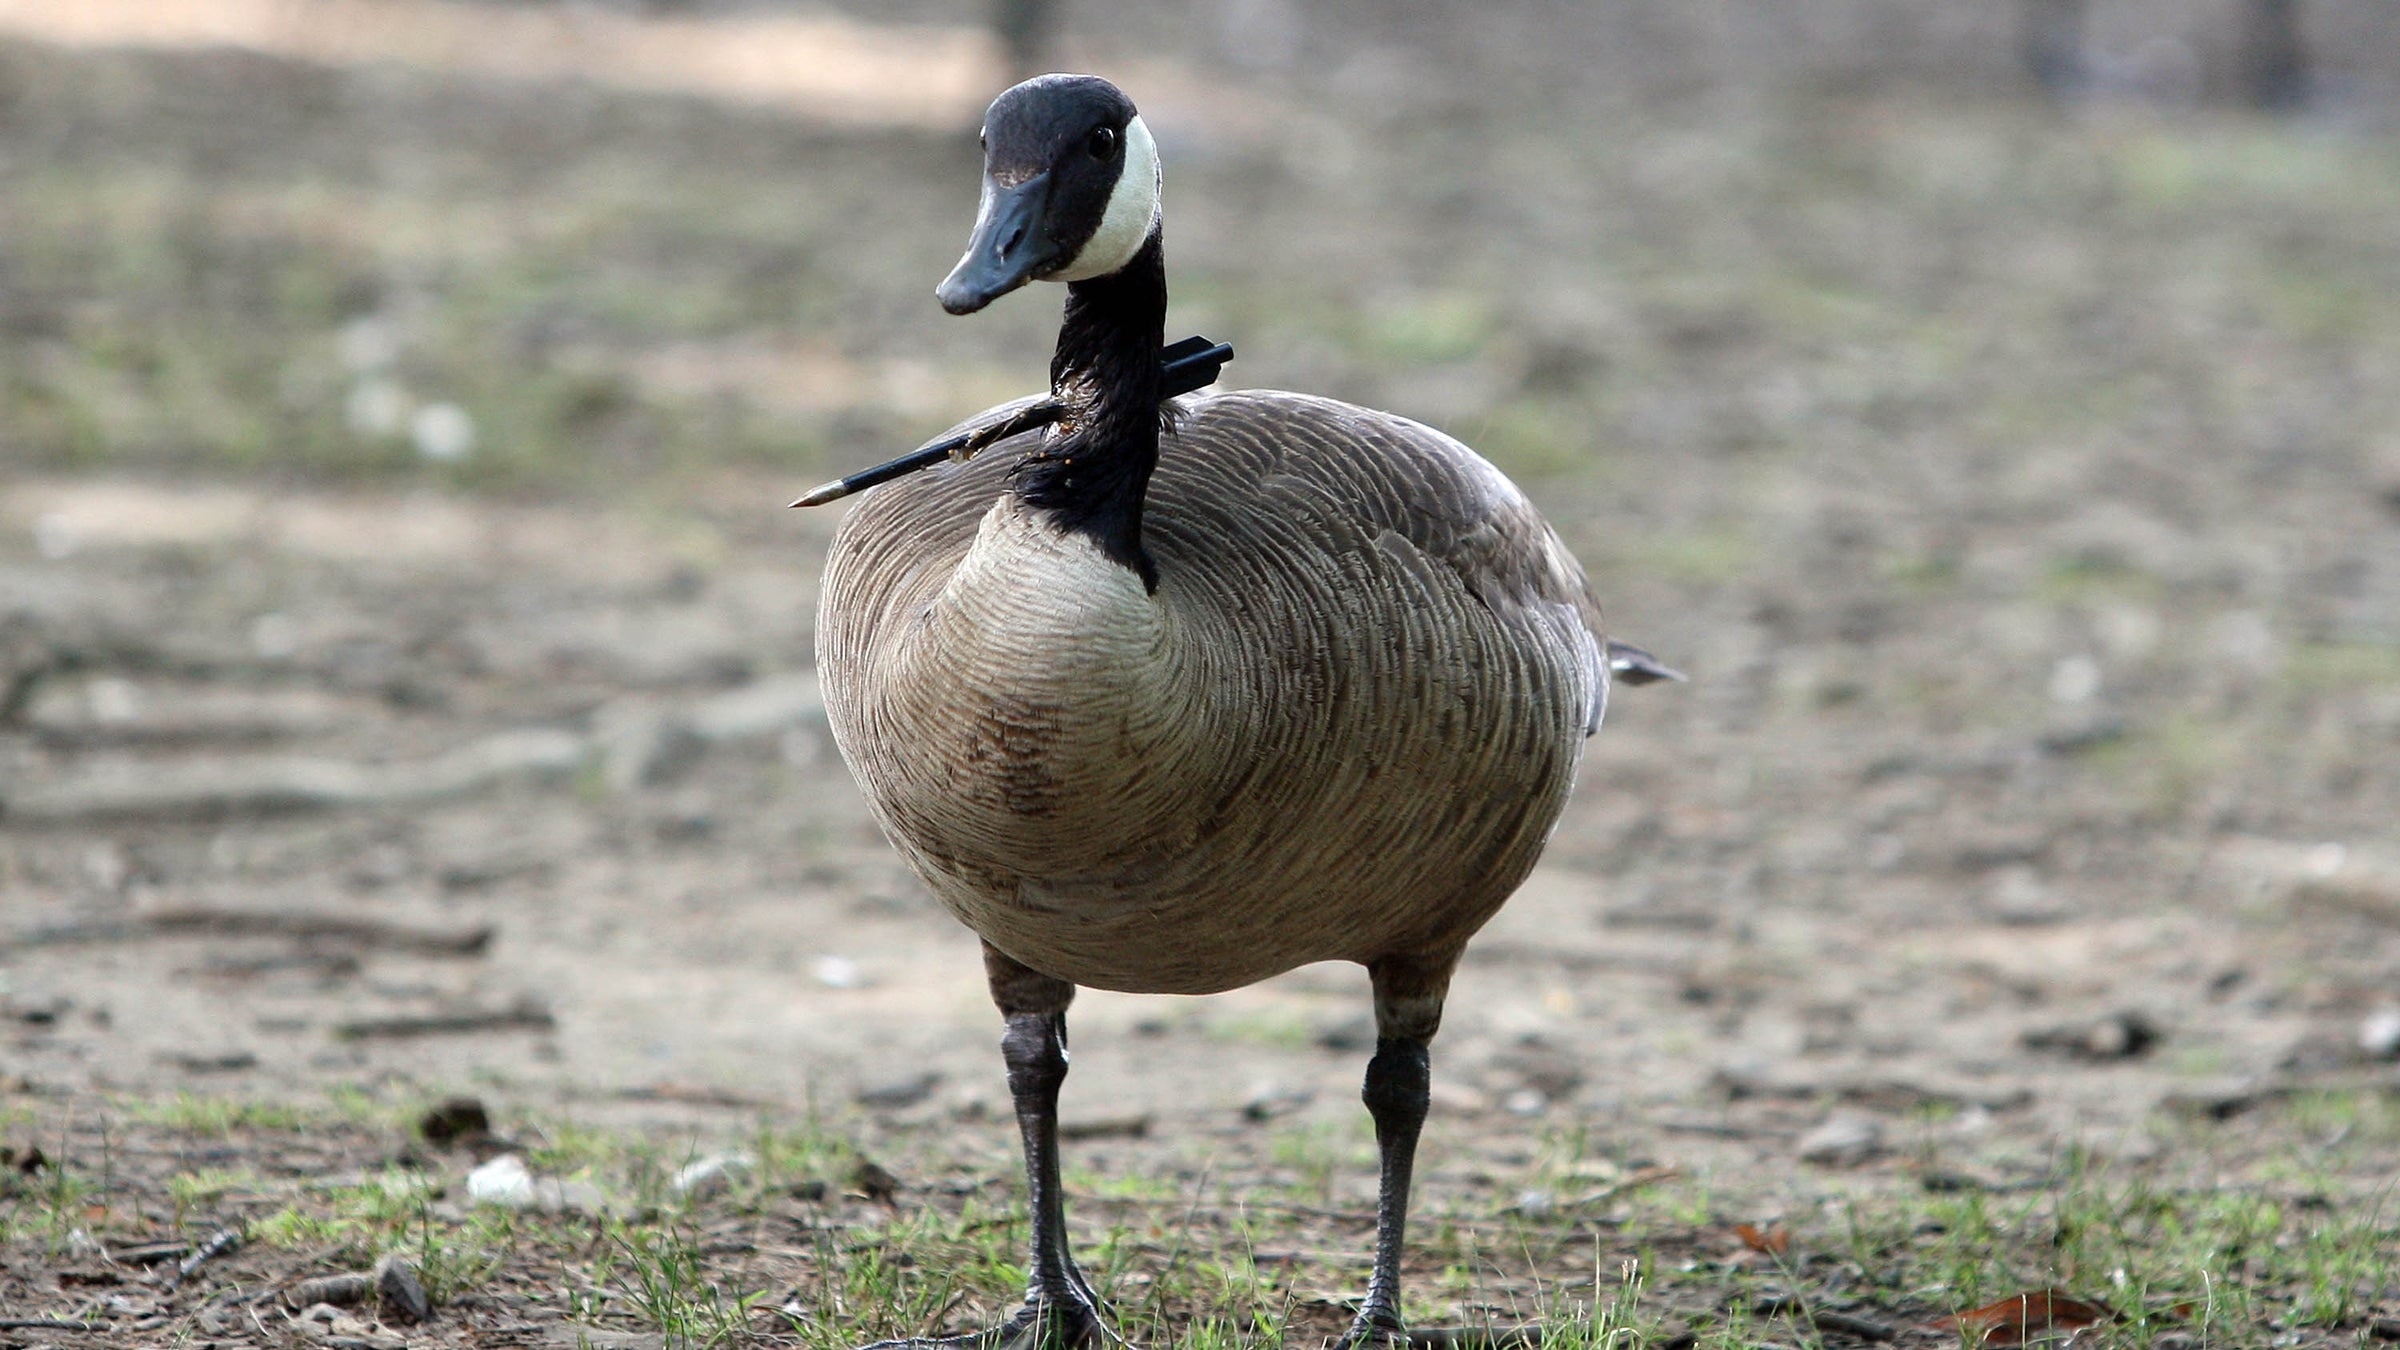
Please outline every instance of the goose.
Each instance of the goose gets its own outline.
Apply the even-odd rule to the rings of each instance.
[[[1027,1171],[1032,1247],[1026,1300],[999,1328],[906,1345],[1041,1347],[1118,1343],[1066,1243],[1056,1108],[1068,1067],[1066,1013],[1078,987],[1181,995],[1227,991],[1314,961],[1357,962],[1369,975],[1377,1034],[1362,1093],[1379,1144],[1379,1197],[1371,1282],[1342,1346],[1403,1343],[1398,1277],[1413,1160],[1428,1105],[1431,1044],[1461,949],[1528,874],[1569,796],[1584,739],[1600,727],[1612,679],[1680,678],[1637,650],[1609,644],[1581,567],[1520,490],[1462,443],[1406,418],[1301,393],[1220,392],[1162,404],[1159,357],[1166,309],[1158,148],[1134,105],[1117,86],[1091,75],[1045,75],[1007,89],[987,110],[980,203],[965,255],[936,291],[946,311],[969,315],[1034,279],[1067,285],[1045,426],[869,491],[835,530],[821,586],[817,659],[830,729],[878,824],[942,905],[979,935]],[[958,433],[1023,424],[1024,401],[972,418]]]

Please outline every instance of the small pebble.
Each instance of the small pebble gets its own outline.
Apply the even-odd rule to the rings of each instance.
[[[466,1179],[468,1195],[474,1202],[512,1208],[529,1208],[535,1201],[534,1179],[521,1158],[514,1154],[502,1154],[473,1169]]]
[[[840,956],[826,955],[818,957],[813,968],[814,977],[823,986],[835,989],[855,989],[864,987],[866,983],[863,973],[855,962]]]
[[[1241,1109],[1242,1118],[1253,1123],[1263,1123],[1302,1109],[1313,1100],[1313,1092],[1303,1088],[1289,1088],[1270,1082],[1255,1085],[1247,1095]]]
[[[2364,1019],[2358,1030],[2358,1045],[2369,1058],[2382,1059],[2400,1057],[2400,1007],[2386,1007],[2377,1010]]]
[[[470,1096],[452,1096],[426,1111],[418,1120],[418,1130],[427,1143],[437,1149],[446,1149],[454,1144],[490,1134],[491,1122],[488,1111],[480,1099]]]
[[[703,1199],[725,1192],[735,1183],[747,1177],[754,1168],[754,1161],[748,1154],[726,1153],[704,1157],[681,1168],[673,1178],[672,1187],[676,1194],[689,1199]]]
[[[431,1319],[432,1308],[418,1271],[412,1262],[398,1252],[389,1252],[374,1267],[375,1286],[382,1316],[386,1319],[403,1323],[419,1323]]]
[[[1502,1108],[1513,1116],[1529,1117],[1542,1113],[1550,1104],[1550,1098],[1539,1089],[1528,1087],[1511,1091],[1502,1100]]]

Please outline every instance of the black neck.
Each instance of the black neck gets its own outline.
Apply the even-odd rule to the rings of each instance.
[[[1160,362],[1167,299],[1160,234],[1155,228],[1134,260],[1117,273],[1071,284],[1052,366],[1052,391],[1070,410],[1046,444],[1022,461],[1015,472],[1016,491],[1023,501],[1044,509],[1062,530],[1089,535],[1109,558],[1136,571],[1153,590],[1157,575],[1140,539],[1143,498],[1158,456],[1162,416]]]

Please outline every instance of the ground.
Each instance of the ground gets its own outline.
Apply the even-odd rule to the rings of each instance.
[[[1955,1342],[1961,1311],[2048,1287],[2124,1314],[2101,1332],[2140,1344],[2345,1344],[2400,1331],[2400,1028],[2400,234],[2400,154],[2359,126],[2117,107],[2078,116],[1901,91],[1581,108],[1457,93],[1395,48],[1320,89],[1157,61],[1176,330],[1234,341],[1230,384],[1311,389],[1395,409],[1456,431],[1520,479],[1592,572],[1616,630],[1694,677],[1620,694],[1542,869],[1468,953],[1437,1053],[1410,1299],[1425,1322],[1545,1319],[1579,1342]],[[0,48],[0,855],[1,1139],[0,1342],[92,1338],[24,1320],[106,1321],[113,1343],[851,1341],[967,1322],[1008,1301],[1022,1229],[1005,1097],[975,949],[877,837],[824,733],[810,672],[815,577],[835,515],[781,504],[1040,380],[1051,294],[950,321],[929,300],[970,218],[975,160],[963,134],[537,77],[23,46]],[[1363,976],[1315,967],[1208,1000],[1083,996],[1066,1105],[1075,1229],[1142,1343],[1312,1340],[1363,1284],[1373,1158],[1356,1088],[1367,1047]],[[423,1273],[435,1316],[289,1306],[292,1284],[399,1251]],[[555,1184],[531,1210],[474,1204],[469,1169],[512,1150]],[[491,1126],[451,1139],[438,1104],[474,1096]],[[218,1231],[242,1234],[170,1291],[166,1275]],[[723,1186],[676,1189],[680,1169],[737,1153]]]

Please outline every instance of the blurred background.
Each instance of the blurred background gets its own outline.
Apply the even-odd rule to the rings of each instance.
[[[1002,1099],[974,944],[893,861],[825,740],[810,671],[815,577],[834,517],[781,504],[1042,382],[1058,296],[1039,287],[964,322],[931,301],[972,217],[978,111],[1021,68],[1106,73],[1140,102],[1164,149],[1173,335],[1232,341],[1228,383],[1320,391],[1420,417],[1472,442],[1525,485],[1585,561],[1618,629],[1695,679],[1622,694],[1544,869],[1468,958],[1440,1055],[1452,1147],[1510,1149],[1525,1117],[1593,1123],[1676,1157],[1711,1148],[1859,1162],[1904,1131],[1980,1158],[2080,1141],[2142,1157],[2159,1109],[2360,1072],[2400,1042],[2400,10],[2382,0],[1791,0],[1780,3],[852,3],[376,0],[0,0],[0,994],[16,1091],[271,1094],[448,1087],[639,1121],[820,1101],[920,1124],[969,1117]],[[1351,1122],[1366,1010],[1357,972],[1320,968],[1218,1000],[1086,999],[1069,1114],[1162,1110],[1158,1129],[1303,1111]]]

